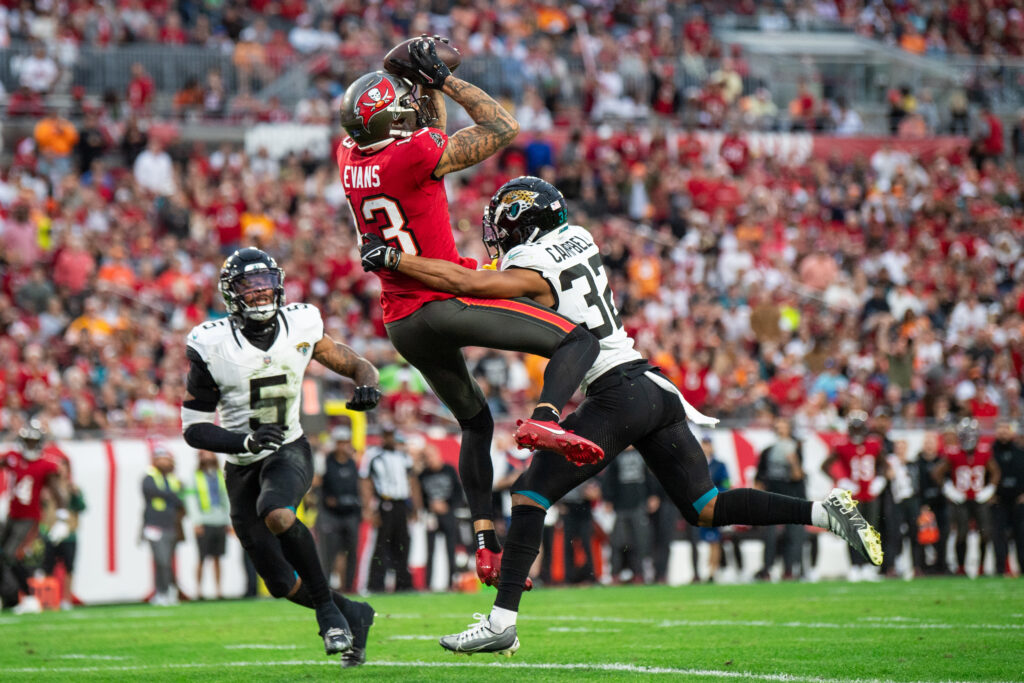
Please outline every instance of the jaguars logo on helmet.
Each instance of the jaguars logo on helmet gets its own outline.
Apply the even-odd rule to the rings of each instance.
[[[496,258],[506,253],[517,245],[532,242],[548,232],[566,225],[568,221],[567,205],[563,195],[553,186],[540,178],[529,176],[522,176],[506,182],[494,195],[484,213],[483,222],[483,240],[491,258]]]

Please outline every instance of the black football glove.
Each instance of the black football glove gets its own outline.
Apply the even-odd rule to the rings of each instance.
[[[281,425],[270,423],[263,423],[258,426],[255,431],[248,435],[243,443],[246,450],[252,453],[258,453],[264,450],[277,450],[283,443],[285,432]]]
[[[434,41],[428,38],[422,38],[409,46],[409,52],[412,64],[416,71],[416,81],[425,87],[435,89],[441,89],[447,77],[451,75],[450,68],[438,57]]]
[[[381,269],[396,270],[399,264],[402,256],[402,251],[387,245],[381,237],[375,234],[369,233],[363,235],[363,242],[360,250],[362,266],[365,272],[373,272]]]
[[[347,409],[359,411],[366,411],[376,407],[382,395],[380,390],[376,387],[367,385],[356,386],[352,399],[345,404]]]

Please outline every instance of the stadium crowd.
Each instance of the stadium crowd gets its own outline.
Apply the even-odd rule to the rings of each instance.
[[[514,107],[525,134],[501,156],[446,181],[459,251],[484,261],[478,221],[493,190],[510,177],[531,172],[554,182],[572,203],[572,220],[590,229],[602,247],[623,321],[640,346],[704,413],[768,428],[784,417],[796,435],[843,429],[855,410],[900,424],[944,428],[969,415],[989,431],[998,417],[1020,422],[1024,373],[1024,260],[1020,163],[1024,155],[1024,119],[1005,135],[985,115],[957,132],[982,131],[970,148],[921,158],[884,144],[868,158],[777,158],[752,151],[741,130],[779,128],[859,133],[856,115],[842,101],[824,102],[805,88],[781,115],[767,91],[751,80],[742,53],[725,51],[712,36],[699,2],[671,16],[646,3],[628,17],[625,5],[610,4],[588,18],[596,86],[580,87],[578,108],[562,95],[575,86],[559,41],[575,20],[555,3],[537,2],[537,26],[520,26],[502,4],[456,3],[447,21],[396,4],[333,3],[322,16],[300,12],[305,3],[277,2],[207,11],[204,3],[179,3],[180,14],[134,0],[114,17],[110,5],[85,3],[44,13],[23,3],[0,15],[8,36],[49,45],[154,42],[216,44],[231,51],[241,79],[261,83],[294,60],[321,50],[336,51],[348,66],[324,70],[296,111],[227,90],[214,71],[175,95],[174,110],[183,117],[229,112],[240,121],[331,123],[342,84],[400,36],[425,30],[449,32],[467,55],[504,58],[523,74]],[[185,364],[183,336],[196,323],[224,312],[216,287],[221,261],[238,245],[255,244],[275,255],[287,273],[287,298],[319,306],[329,332],[381,366],[386,397],[376,417],[409,433],[452,422],[415,373],[398,358],[384,335],[375,277],[362,273],[352,222],[333,159],[176,142],[172,131],[148,117],[157,86],[139,65],[118,111],[77,93],[73,121],[44,107],[41,97],[60,84],[61,59],[38,49],[7,106],[40,119],[0,170],[0,430],[11,439],[34,417],[54,440],[98,434],[176,434]],[[836,16],[901,42],[913,27],[943,39],[949,52],[995,53],[1019,28],[1020,3],[996,3],[1006,20],[1000,33],[995,10],[979,25],[980,2],[959,2],[967,23],[933,21],[922,3],[904,3],[895,15],[885,3],[848,2]],[[525,412],[543,375],[539,358],[472,348],[466,353],[497,417],[508,420]],[[623,480],[628,492],[584,486],[562,507],[563,523],[585,531],[600,498],[619,512],[665,508],[649,483]],[[926,119],[924,135],[956,125],[957,116],[926,118],[910,92],[897,94],[894,133],[912,115]],[[652,516],[649,549],[665,549],[665,524]],[[831,2],[798,3],[799,10],[829,15]],[[694,133],[698,129],[725,132],[720,145]],[[342,390],[322,373],[326,394]]]

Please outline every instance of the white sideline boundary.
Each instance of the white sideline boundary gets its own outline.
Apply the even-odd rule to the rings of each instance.
[[[936,683],[921,681],[897,681],[890,679],[856,679],[828,678],[779,673],[761,673],[707,669],[694,669],[645,666],[621,663],[536,663],[498,662],[378,661],[369,661],[363,667],[397,668],[404,667],[443,669],[468,669],[580,671],[729,679],[752,680],[791,683]],[[147,665],[99,667],[95,666],[73,667],[30,667],[5,669],[4,674],[105,673],[209,669],[216,668],[290,667],[297,666],[338,666],[337,661],[320,659],[307,661],[300,660],[278,661],[242,661],[215,663],[174,663]],[[958,683],[973,683],[959,678]]]

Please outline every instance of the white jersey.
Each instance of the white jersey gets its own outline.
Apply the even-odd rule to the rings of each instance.
[[[323,337],[324,327],[320,312],[314,305],[298,303],[282,307],[278,312],[279,330],[273,343],[266,352],[253,345],[226,319],[205,322],[195,327],[188,335],[187,345],[200,355],[221,392],[218,407],[221,426],[230,431],[246,433],[253,431],[262,423],[277,423],[285,428],[284,443],[290,443],[303,435],[300,423],[300,401],[304,373],[312,357],[314,347]],[[246,465],[268,456],[272,451],[267,450],[260,453],[226,454],[228,461],[240,465]]]
[[[523,268],[537,271],[547,280],[555,297],[554,309],[565,318],[586,328],[600,340],[600,351],[591,369],[586,373],[583,383],[584,388],[607,371],[621,364],[643,358],[634,347],[634,341],[623,329],[600,253],[589,232],[581,226],[568,225],[542,236],[532,243],[517,245],[502,258],[500,269]]]

